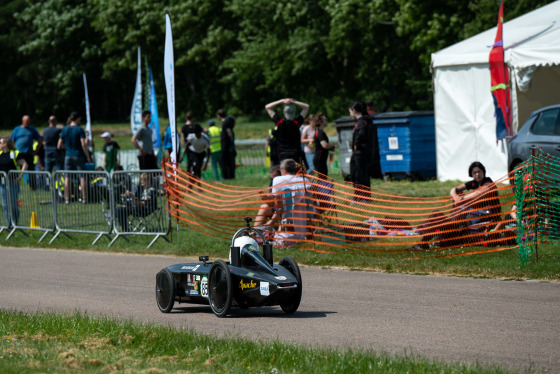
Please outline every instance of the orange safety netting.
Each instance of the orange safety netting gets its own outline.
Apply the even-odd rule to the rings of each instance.
[[[229,239],[238,228],[243,226],[243,217],[249,216],[253,218],[253,224],[262,229],[277,247],[297,246],[309,250],[340,253],[350,250],[366,251],[372,253],[430,252],[434,256],[453,256],[500,251],[517,247],[519,241],[537,240],[530,234],[531,228],[525,228],[525,237],[518,238],[518,222],[516,203],[515,178],[513,173],[494,182],[490,187],[484,186],[476,190],[477,197],[456,202],[449,196],[433,197],[410,197],[393,195],[380,191],[356,191],[352,184],[335,182],[327,178],[322,179],[314,175],[297,176],[294,181],[278,187],[275,192],[268,188],[242,187],[196,179],[175,165],[166,162],[164,166],[164,177],[171,215],[191,229],[220,238]],[[528,223],[537,213],[528,201],[521,212]],[[526,202],[533,198],[527,194]]]

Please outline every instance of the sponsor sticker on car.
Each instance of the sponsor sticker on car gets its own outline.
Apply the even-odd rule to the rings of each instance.
[[[260,282],[260,294],[263,296],[269,296],[270,294],[269,286],[269,282]]]

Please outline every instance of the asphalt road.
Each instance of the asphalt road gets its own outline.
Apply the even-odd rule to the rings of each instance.
[[[278,308],[233,309],[229,318],[217,319],[207,306],[182,304],[170,314],[160,314],[155,302],[155,275],[162,268],[175,263],[192,262],[196,260],[183,258],[113,254],[79,251],[0,248],[0,308],[33,311],[39,310],[72,312],[76,310],[119,318],[132,318],[138,321],[190,328],[201,333],[262,339],[272,339],[315,346],[366,348],[399,354],[411,353],[455,362],[494,364],[520,370],[530,368],[560,373],[560,284],[525,281],[512,281],[358,272],[302,267],[303,296],[300,308],[293,316],[286,315]]]

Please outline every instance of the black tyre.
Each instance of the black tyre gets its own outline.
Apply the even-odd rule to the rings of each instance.
[[[156,298],[157,304],[161,312],[165,313],[169,313],[173,309],[175,298],[175,288],[174,279],[172,274],[170,270],[166,268],[160,271],[156,276]]]
[[[297,289],[293,291],[289,301],[280,305],[283,311],[288,314],[293,314],[299,307],[302,295],[302,282],[300,270],[297,264],[293,258],[289,257],[284,257],[279,263],[279,265],[284,267],[293,274],[296,279],[298,283]]]
[[[209,290],[209,303],[213,312],[214,312],[217,317],[223,317],[227,315],[232,304],[233,292],[233,288],[231,276],[228,266],[223,260],[216,260],[212,265],[209,272],[208,282]]]

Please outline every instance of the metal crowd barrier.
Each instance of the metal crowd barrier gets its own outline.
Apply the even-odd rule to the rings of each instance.
[[[68,233],[80,233],[97,234],[94,244],[103,236],[111,239],[109,235],[112,231],[112,223],[105,218],[105,213],[110,211],[111,205],[111,190],[109,173],[102,171],[66,171],[62,170],[54,173],[54,210],[56,233],[49,243],[52,243],[62,232],[69,237]]]
[[[8,196],[8,190],[7,185],[8,175],[4,172],[0,172],[0,198],[2,209],[2,213],[0,217],[0,233],[11,228],[10,221],[10,214],[8,202],[9,201]]]
[[[48,233],[53,233],[55,228],[53,210],[53,201],[52,180],[49,172],[33,171],[18,171],[14,170],[9,172],[1,188],[7,188],[6,197],[2,192],[2,204],[5,210],[8,205],[11,230],[6,239],[9,239],[17,231],[27,235],[27,231],[42,231],[44,232],[39,241],[40,243]]]
[[[116,172],[112,173],[113,199],[113,208],[106,218],[111,220],[116,236],[111,240],[110,247],[120,236],[129,241],[126,235],[144,235],[155,236],[148,248],[160,238],[170,241],[167,235],[170,231],[171,222],[167,205],[167,201],[163,187],[163,175],[162,170],[146,170],[133,172]]]

